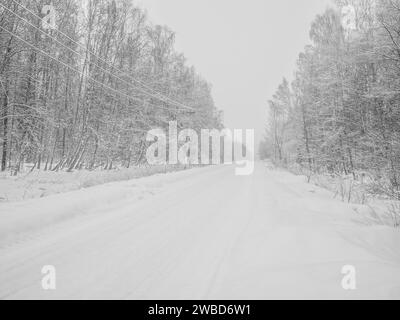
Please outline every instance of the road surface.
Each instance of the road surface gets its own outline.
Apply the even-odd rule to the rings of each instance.
[[[296,299],[319,299],[400,298],[400,240],[398,230],[386,227],[363,224],[351,206],[335,200],[329,192],[305,183],[304,179],[283,171],[269,169],[262,163],[258,163],[254,175],[243,177],[235,176],[233,167],[211,167],[95,187],[17,204],[14,215],[28,216],[30,211],[40,225],[41,213],[50,207],[54,215],[66,208],[64,203],[87,198],[90,203],[81,208],[77,201],[68,217],[39,228],[24,228],[15,236],[4,238],[0,244],[0,299]],[[56,290],[43,290],[41,283],[43,277],[41,270],[46,264],[56,268]],[[342,286],[342,268],[347,265],[355,267],[356,290],[345,290]],[[119,188],[132,191],[122,199],[106,196]],[[0,206],[0,222],[8,223],[1,215],[11,214],[9,207]],[[11,228],[19,228],[15,221]]]

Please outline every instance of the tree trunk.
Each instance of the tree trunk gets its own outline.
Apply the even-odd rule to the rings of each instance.
[[[4,91],[3,108],[3,112],[2,116],[4,120],[3,121],[3,135],[2,152],[1,167],[1,171],[5,171],[7,167],[7,163],[8,137],[8,91],[7,84],[3,84]]]

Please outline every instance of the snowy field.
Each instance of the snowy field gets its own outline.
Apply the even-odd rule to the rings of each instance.
[[[335,299],[400,299],[400,233],[398,229],[371,224],[351,205],[335,200],[330,192],[305,183],[305,179],[283,171],[269,169],[259,162],[254,175],[246,177],[235,176],[232,167],[209,167],[102,185],[37,199],[0,204],[0,298],[5,299],[73,299],[100,298],[123,299]],[[44,291],[41,286],[41,270],[44,265],[52,265],[56,268],[57,282],[56,290]],[[344,290],[342,286],[342,268],[346,265],[355,266],[357,290]]]
[[[119,168],[111,170],[77,170],[72,172],[60,171],[56,171],[30,170],[31,166],[27,166],[23,172],[16,176],[11,175],[7,172],[0,173],[0,203],[18,201],[46,197],[50,195],[86,188],[110,182],[128,180],[148,176],[155,174],[164,173],[174,171],[181,170],[185,167],[180,165],[172,166],[148,166],[126,168]]]

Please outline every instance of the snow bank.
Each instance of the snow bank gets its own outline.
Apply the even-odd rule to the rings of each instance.
[[[173,171],[182,170],[183,166],[144,166],[142,167],[134,167],[129,169],[101,170],[90,171],[86,170],[82,170],[71,172],[61,171],[57,172],[36,170],[32,172],[25,173],[16,177],[11,176],[8,172],[0,174],[0,202],[8,202],[25,200],[46,197],[50,195],[94,186],[116,181],[124,181],[128,180],[160,173],[164,173]]]
[[[388,226],[398,228],[400,227],[400,201],[392,200],[382,192],[373,192],[376,185],[376,181],[366,173],[359,172],[360,179],[356,179],[351,175],[335,176],[327,174],[315,174],[311,176],[311,185],[317,186],[329,192],[333,198],[349,204],[352,209],[357,213],[357,222],[367,225],[375,225]],[[300,177],[302,182],[306,182],[307,178],[300,168],[292,166],[289,170],[294,176]],[[270,170],[278,171],[284,174],[285,170],[275,167],[272,163],[267,161],[264,165]]]
[[[144,171],[137,170],[114,172],[114,174],[99,172],[92,174],[76,172],[67,178],[78,177],[75,185],[72,180],[66,181],[68,174],[62,173],[48,176],[58,177],[63,191],[78,185],[81,189],[29,200],[0,203],[0,245],[13,239],[20,237],[26,233],[37,231],[63,221],[88,214],[99,214],[114,206],[122,205],[127,201],[141,200],[165,189],[164,186],[183,177],[195,174],[196,169],[192,169],[173,173],[159,174],[127,181],[107,183],[89,188],[82,188],[81,182],[87,185],[104,183],[108,180],[117,179],[129,179]],[[36,187],[49,183],[49,179],[42,179],[37,182]],[[10,192],[15,191],[15,185],[11,184]],[[148,173],[155,173],[156,169],[146,171]],[[46,175],[40,172],[41,177]],[[34,179],[34,175],[29,178]]]

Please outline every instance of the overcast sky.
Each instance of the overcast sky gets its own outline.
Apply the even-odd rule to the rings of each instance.
[[[213,85],[213,94],[217,107],[225,112],[225,125],[230,128],[244,129],[255,128],[258,142],[264,133],[268,101],[283,78],[292,79],[296,61],[299,53],[309,41],[309,31],[311,23],[316,15],[322,12],[331,4],[331,0],[248,0],[244,1],[234,0],[139,0],[139,4],[148,11],[149,16],[153,23],[169,26],[176,34],[176,48],[185,54],[189,63],[195,66],[198,72]]]

